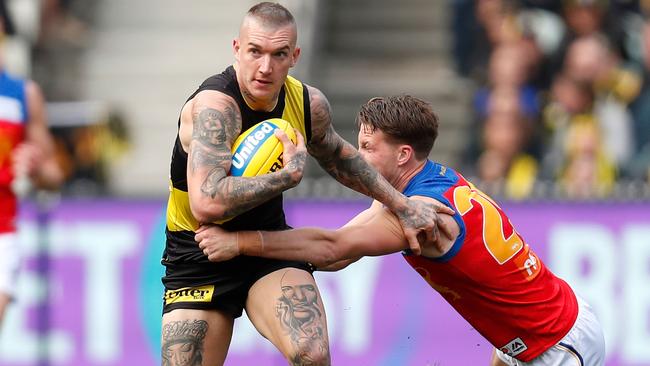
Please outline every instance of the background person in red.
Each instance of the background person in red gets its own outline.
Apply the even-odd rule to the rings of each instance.
[[[20,260],[16,231],[17,205],[18,196],[25,194],[31,185],[46,189],[58,188],[64,178],[55,158],[53,140],[47,127],[43,96],[37,84],[32,81],[14,77],[8,74],[0,59],[0,254],[0,317],[1,322],[7,306],[13,297]],[[8,17],[4,1],[0,1],[0,39],[13,32],[12,24]]]
[[[195,239],[211,261],[227,260],[239,254],[309,261],[322,270],[338,270],[366,255],[381,255],[405,250],[404,258],[442,297],[496,348],[491,365],[559,365],[604,365],[605,345],[601,327],[589,305],[577,296],[566,282],[556,276],[541,262],[496,203],[456,172],[427,158],[437,136],[438,120],[427,102],[408,96],[372,99],[362,107],[357,120],[360,129],[358,140],[360,154],[398,190],[410,197],[434,204],[443,204],[455,209],[455,215],[443,215],[445,224],[452,228],[453,239],[441,236],[437,244],[423,247],[422,256],[412,255],[396,217],[377,202],[337,231],[309,228],[278,232],[251,231],[227,233],[213,227],[201,229]]]

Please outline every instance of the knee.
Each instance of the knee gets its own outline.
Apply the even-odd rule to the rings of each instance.
[[[294,353],[287,355],[289,360],[289,365],[294,366],[330,366],[331,364],[329,350],[327,347],[323,347],[319,345],[311,344],[311,345],[302,347]]]

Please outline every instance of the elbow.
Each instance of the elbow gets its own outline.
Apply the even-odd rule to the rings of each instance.
[[[191,199],[190,204],[190,209],[193,216],[199,223],[209,223],[227,219],[226,218],[226,207],[222,204],[197,200],[199,202],[193,202]]]

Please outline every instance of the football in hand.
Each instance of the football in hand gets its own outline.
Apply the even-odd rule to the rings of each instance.
[[[294,144],[297,140],[293,127],[289,122],[279,118],[273,118],[261,122],[244,131],[240,135],[235,141],[232,148],[232,162],[230,173],[233,176],[237,176],[250,177],[270,173],[278,170],[283,167],[283,146],[281,142],[274,134],[275,129],[283,130]]]

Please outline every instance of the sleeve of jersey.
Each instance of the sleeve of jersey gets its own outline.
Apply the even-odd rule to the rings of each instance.
[[[463,220],[457,209],[452,202],[447,199],[444,194],[449,190],[454,188],[454,186],[445,181],[437,182],[430,182],[426,187],[417,187],[404,193],[409,197],[416,196],[420,196],[432,198],[441,202],[455,211],[453,217],[459,227],[459,233],[450,250],[442,256],[434,259],[435,261],[446,262],[452,259],[458,252],[462,246],[465,238],[466,228]]]

